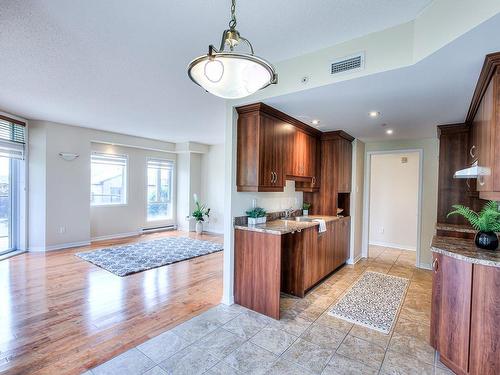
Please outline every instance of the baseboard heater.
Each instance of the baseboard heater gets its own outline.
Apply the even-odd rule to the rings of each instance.
[[[142,231],[144,233],[149,233],[153,232],[171,230],[175,230],[177,229],[177,225],[167,225],[165,226],[153,227],[143,228]]]

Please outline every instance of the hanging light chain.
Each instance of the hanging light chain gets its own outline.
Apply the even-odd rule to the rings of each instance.
[[[231,30],[234,30],[237,24],[235,12],[236,4],[236,0],[232,0],[231,9],[231,21],[229,22],[229,26]]]

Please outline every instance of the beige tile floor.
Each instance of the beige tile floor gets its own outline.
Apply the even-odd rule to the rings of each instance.
[[[438,375],[453,374],[440,363],[433,348],[428,345],[432,276],[432,272],[415,268],[415,252],[372,246],[370,250],[370,257],[362,260],[355,265],[346,265],[318,286],[302,300],[283,295],[281,302],[282,317],[279,322],[236,305],[228,306],[220,305],[154,338],[92,370],[90,374],[146,374],[150,375],[173,374],[379,374],[421,374]],[[367,270],[381,272],[408,278],[410,283],[401,311],[392,332],[387,335],[327,315],[332,304]]]

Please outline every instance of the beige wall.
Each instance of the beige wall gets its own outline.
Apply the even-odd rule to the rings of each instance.
[[[365,144],[365,154],[369,152],[376,151],[404,150],[415,149],[421,149],[423,153],[422,162],[423,166],[422,197],[421,201],[422,209],[420,237],[420,252],[418,261],[419,267],[430,268],[432,256],[431,257],[430,245],[435,232],[435,226],[437,218],[437,192],[438,170],[438,156],[439,146],[438,139],[430,138],[429,139],[411,140],[399,140],[379,142],[371,142]],[[367,229],[364,225],[363,235],[367,237]]]
[[[147,185],[147,175],[146,171],[148,158],[166,159],[175,161],[177,155],[174,154],[136,148],[96,143],[91,143],[91,151],[113,154],[127,155],[128,159],[127,172],[127,203],[124,205],[116,205],[92,206],[90,212],[90,230],[91,240],[100,239],[118,236],[138,234],[144,228],[161,226],[175,223],[175,217],[171,220],[147,221],[147,195],[145,189]]]
[[[418,191],[419,187],[419,153],[401,153],[375,154],[371,156],[370,187],[369,236],[369,244],[398,248],[415,251],[417,246]],[[402,158],[406,158],[406,163],[402,163]]]
[[[180,202],[185,206],[187,216],[192,206],[192,193],[202,194],[201,177],[201,155],[199,151],[208,148],[204,145],[171,143],[43,121],[29,121],[29,249],[35,251],[53,250],[66,247],[88,244],[92,237],[109,237],[136,232],[146,226],[145,188],[146,184],[145,160],[148,156],[174,158],[179,157],[177,164],[177,175],[187,175],[187,184],[177,196],[177,206]],[[107,149],[129,154],[129,178],[128,205],[119,207],[90,207],[90,156],[92,148],[102,150]],[[59,157],[59,152],[79,153],[79,157],[72,161],[66,161]],[[181,155],[186,155],[188,169],[182,169]],[[183,149],[180,155],[173,154],[177,151],[176,145]],[[189,152],[191,147],[196,147],[196,152]]]
[[[200,199],[202,189],[201,182],[201,155],[197,153],[187,152],[183,152],[178,155],[177,192],[177,223],[180,230],[193,231],[195,230],[195,221],[188,219],[193,211],[194,207],[194,194],[197,194]]]
[[[209,146],[209,151],[201,156],[201,185],[203,187],[200,199],[211,208],[211,212],[210,219],[206,226],[206,230],[215,233],[223,233],[224,229],[224,173],[224,144],[218,144]]]
[[[362,240],[363,218],[363,203],[364,181],[364,170],[365,144],[361,141],[357,139],[353,143],[352,179],[351,204],[351,253],[349,262],[353,263],[360,259],[362,254]]]

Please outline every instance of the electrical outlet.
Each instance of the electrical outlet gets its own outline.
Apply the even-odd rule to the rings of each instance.
[[[60,226],[58,229],[58,233],[61,234],[67,233],[66,232],[66,227],[64,226]]]
[[[384,227],[380,226],[377,231],[379,234],[383,234],[384,232]]]

